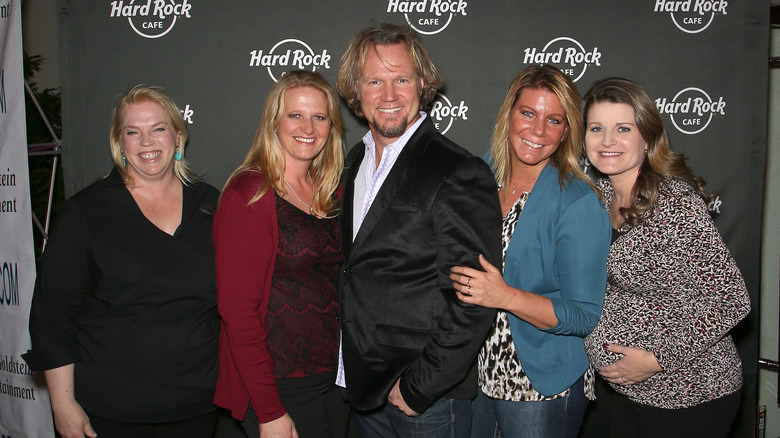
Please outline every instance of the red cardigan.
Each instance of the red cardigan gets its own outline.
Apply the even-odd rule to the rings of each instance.
[[[218,309],[222,318],[219,356],[220,368],[214,400],[215,404],[230,410],[233,417],[240,420],[244,419],[250,401],[261,424],[282,417],[286,412],[282,405],[275,382],[273,365],[268,346],[268,336],[264,328],[264,323],[278,243],[278,233],[276,207],[272,187],[261,199],[249,206],[246,205],[264,182],[262,175],[252,172],[246,172],[233,179],[223,192],[214,220],[213,233],[216,263]]]

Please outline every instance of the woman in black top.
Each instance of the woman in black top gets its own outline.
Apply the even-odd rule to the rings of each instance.
[[[182,158],[188,132],[173,100],[157,88],[137,86],[124,95],[115,109],[109,139],[115,167],[108,176],[81,191],[64,203],[44,253],[34,293],[30,322],[32,349],[23,357],[33,370],[43,370],[49,388],[56,429],[66,438],[100,435],[106,437],[174,436],[211,437],[216,424],[216,407],[211,403],[217,375],[219,320],[217,311],[213,245],[211,241],[212,217],[219,191],[197,180]]]

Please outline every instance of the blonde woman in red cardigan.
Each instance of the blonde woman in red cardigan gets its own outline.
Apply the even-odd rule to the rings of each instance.
[[[343,164],[342,125],[336,93],[318,73],[295,71],[286,74],[272,89],[266,101],[255,139],[244,161],[230,177],[221,197],[214,225],[219,312],[223,319],[220,350],[220,373],[214,403],[231,410],[233,417],[239,419],[250,437],[333,437],[345,435],[351,411],[335,384],[338,354],[337,288],[338,272],[343,260],[340,245],[337,190]]]

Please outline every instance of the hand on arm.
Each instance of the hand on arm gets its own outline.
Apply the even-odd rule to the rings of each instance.
[[[49,391],[56,430],[65,438],[81,438],[88,437],[93,438],[97,436],[96,432],[92,429],[88,417],[74,397],[74,380],[73,375],[74,363],[45,371],[44,373]]]
[[[453,286],[457,291],[458,298],[465,303],[477,305],[489,308],[502,309],[510,312],[519,318],[541,329],[547,329],[553,327],[557,324],[557,319],[551,302],[548,298],[526,291],[514,288],[506,284],[500,270],[488,262],[483,255],[479,255],[479,261],[484,271],[461,266],[453,267],[450,277],[453,281]]]
[[[610,352],[624,355],[621,359],[608,366],[602,367],[597,371],[609,382],[620,385],[629,385],[644,381],[658,372],[662,371],[662,367],[660,366],[653,353],[642,349],[614,344],[608,344],[606,347]]]

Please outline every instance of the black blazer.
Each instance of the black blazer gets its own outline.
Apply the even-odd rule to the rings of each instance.
[[[483,253],[494,266],[501,266],[501,232],[502,220],[496,184],[488,165],[441,135],[427,117],[403,149],[368,212],[353,243],[352,239],[354,180],[366,151],[362,141],[351,150],[346,160],[342,217],[342,238],[345,261],[340,281],[340,323],[347,390],[351,403],[361,411],[383,406],[395,381],[401,376],[400,389],[406,403],[419,414],[442,396],[466,400],[476,395],[476,358],[495,316],[495,310],[461,303],[448,276],[452,267],[458,265],[479,267],[478,255]]]

